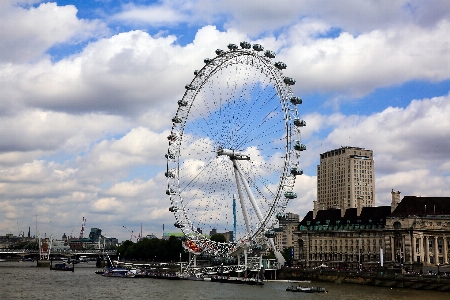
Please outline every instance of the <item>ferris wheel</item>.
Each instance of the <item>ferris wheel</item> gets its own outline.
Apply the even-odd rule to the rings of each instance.
[[[299,167],[300,152],[307,149],[300,141],[300,128],[307,124],[298,117],[297,105],[302,103],[301,99],[293,95],[291,87],[296,81],[281,74],[286,65],[282,62],[274,62],[275,52],[264,49],[261,45],[241,41],[240,46],[229,44],[227,50],[216,49],[214,59],[206,58],[201,69],[195,71],[193,80],[185,86],[186,90],[182,99],[178,101],[178,109],[174,118],[171,133],[168,137],[167,168],[168,187],[166,191],[171,203],[169,210],[174,213],[176,221],[174,226],[181,229],[185,236],[184,248],[195,254],[204,253],[217,256],[230,256],[245,248],[247,252],[268,244],[275,248],[273,241],[275,233],[272,229],[285,216],[284,211],[289,200],[298,197],[293,191],[296,176],[304,173]],[[210,232],[229,233],[228,242],[217,242],[210,239]]]

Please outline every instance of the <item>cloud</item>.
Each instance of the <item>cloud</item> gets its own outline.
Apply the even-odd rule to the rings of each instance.
[[[55,3],[42,3],[35,7],[34,6],[24,7],[13,5],[15,3],[5,3],[0,11],[0,26],[2,29],[0,32],[0,63],[5,61],[14,62],[25,62],[32,61],[39,58],[44,54],[46,50],[59,43],[76,43],[81,42],[93,37],[98,37],[107,32],[105,24],[97,20],[90,21],[86,20],[81,20],[76,17],[77,10],[73,5],[63,6],[59,6]],[[28,1],[31,3],[37,1]]]
[[[127,125],[120,117],[95,114],[75,115],[51,111],[47,111],[30,109],[23,111],[17,115],[13,115],[5,116],[0,119],[0,138],[3,142],[0,145],[0,152],[9,152],[18,151],[25,154],[31,151],[41,151],[41,154],[54,152],[62,150],[69,152],[75,152],[86,150],[90,142],[104,135],[121,133]]]
[[[196,8],[191,10],[195,18],[196,14],[211,18],[215,16],[225,18],[225,28],[235,28],[241,31],[245,31],[254,36],[263,33],[269,33],[283,28],[287,28],[299,22],[305,18],[320,20],[327,23],[327,27],[337,28],[358,35],[363,32],[371,31],[375,29],[383,29],[395,27],[401,27],[407,24],[415,23],[425,27],[432,27],[443,19],[447,19],[450,15],[450,4],[444,0],[429,1],[417,0],[372,1],[368,0],[364,1],[354,0],[346,1],[345,5],[336,1],[320,0],[285,0],[277,1],[276,5],[271,0],[256,0],[248,1],[229,0],[225,1],[217,1],[212,5],[208,5],[210,1],[192,1]]]
[[[444,96],[427,99],[413,100],[406,108],[396,107],[388,107],[382,111],[368,116],[362,116],[333,114],[328,116],[315,113],[305,117],[311,121],[312,131],[321,134],[319,128],[326,132],[330,129],[323,139],[317,139],[316,134],[306,139],[307,149],[301,156],[300,167],[307,168],[319,163],[319,154],[344,146],[363,147],[374,151],[377,205],[389,205],[391,189],[400,190],[408,195],[438,196],[448,194],[450,145],[450,122],[448,117],[450,113],[450,93]]]
[[[449,158],[450,150],[450,121],[448,117],[450,113],[450,93],[445,96],[432,98],[433,99],[414,100],[405,108],[398,108],[388,107],[384,111],[358,119],[352,128],[348,123],[336,127],[327,139],[332,143],[337,145],[344,140],[356,141],[360,146],[364,145],[368,148],[373,149],[375,157],[380,156],[390,161],[377,163],[377,170],[381,173],[388,173],[393,171],[405,170],[407,162],[410,168],[436,167]],[[414,165],[409,164],[410,160],[414,160]]]
[[[137,6],[131,3],[127,4],[122,7],[122,11],[112,16],[110,21],[119,21],[125,23],[147,24],[155,27],[160,26],[173,26],[183,22],[188,22],[190,16],[185,11],[187,4],[183,5],[184,1],[166,1],[146,6]]]
[[[92,210],[95,214],[96,213],[120,214],[123,210],[123,205],[118,201],[114,198],[102,198],[93,203],[92,206]]]
[[[293,26],[289,31],[286,38],[291,47],[281,50],[279,58],[289,63],[285,73],[301,83],[293,87],[297,93],[332,93],[338,97],[348,99],[361,97],[381,87],[394,86],[413,80],[440,81],[450,77],[450,47],[445,36],[450,29],[450,21],[445,20],[430,28],[422,28],[416,25],[409,25],[399,28],[392,28],[384,30],[375,30],[355,36],[343,31],[337,38],[323,38],[317,39],[311,36],[298,40],[305,30],[302,23]]]
[[[379,111],[363,97],[380,88],[400,86],[411,81],[442,83],[450,78],[448,34],[450,30],[449,1],[351,1],[346,4],[330,1],[260,1],[160,1],[150,5],[131,4],[113,9],[117,14],[101,19],[80,19],[77,15],[89,15],[70,5],[64,6],[38,1],[0,1],[0,103],[0,231],[11,231],[19,226],[33,226],[37,214],[40,232],[78,235],[83,216],[88,219],[87,227],[101,227],[106,235],[130,238],[122,224],[135,231],[143,222],[144,232],[159,234],[166,223],[166,230],[173,231],[174,216],[168,211],[167,180],[164,175],[169,133],[179,100],[183,97],[184,86],[194,78],[193,71],[204,66],[203,59],[214,57],[216,48],[226,49],[226,45],[246,40],[277,52],[276,61],[284,61],[289,66],[283,73],[296,79],[295,94],[319,94],[323,97],[312,97],[302,118],[308,125],[302,129],[302,141],[308,146],[299,159],[306,175],[298,176],[294,190],[299,197],[289,202],[287,210],[304,216],[316,198],[316,167],[321,153],[343,146],[357,146],[374,150],[375,158],[377,205],[389,205],[391,189],[401,190],[403,195],[448,196],[450,163],[449,134],[450,97],[429,89],[423,99],[406,100],[397,107],[389,106],[390,98]],[[368,115],[355,114],[348,106],[349,101],[359,101],[368,107]],[[332,113],[324,112],[323,107],[334,105]],[[192,160],[198,162],[198,152],[193,152]],[[192,190],[200,196],[206,191]],[[224,210],[230,208],[228,204],[220,204]],[[198,208],[209,204],[200,202]]]

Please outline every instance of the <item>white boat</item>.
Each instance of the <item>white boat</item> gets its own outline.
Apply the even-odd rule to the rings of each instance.
[[[321,287],[315,287],[297,286],[298,287],[292,286],[288,286],[290,287],[286,288],[286,291],[296,292],[311,293],[318,293],[316,292],[323,293],[327,293],[326,289]]]
[[[135,276],[135,274],[126,269],[120,267],[116,267],[118,268],[114,268],[106,270],[102,275],[102,276],[109,277],[115,277],[130,278],[134,278]]]

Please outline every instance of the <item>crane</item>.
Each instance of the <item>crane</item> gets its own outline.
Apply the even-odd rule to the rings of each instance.
[[[137,241],[139,241],[140,237],[136,237],[136,235],[132,232],[134,231],[130,231],[127,227],[123,226],[123,228],[124,228],[131,234],[130,241],[132,241],[133,237],[136,238]]]
[[[83,217],[82,221],[82,225],[79,238],[82,239],[83,237],[85,227],[86,221],[87,220]]]

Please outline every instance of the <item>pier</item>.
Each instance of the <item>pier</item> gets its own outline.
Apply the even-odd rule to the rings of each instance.
[[[372,272],[362,271],[333,270],[321,269],[307,269],[283,268],[277,272],[278,279],[291,280],[305,280],[329,282],[333,282],[337,284],[349,283],[385,287],[405,288],[425,290],[430,290],[450,292],[450,275],[443,274],[429,274],[403,273],[398,269],[381,269]]]

